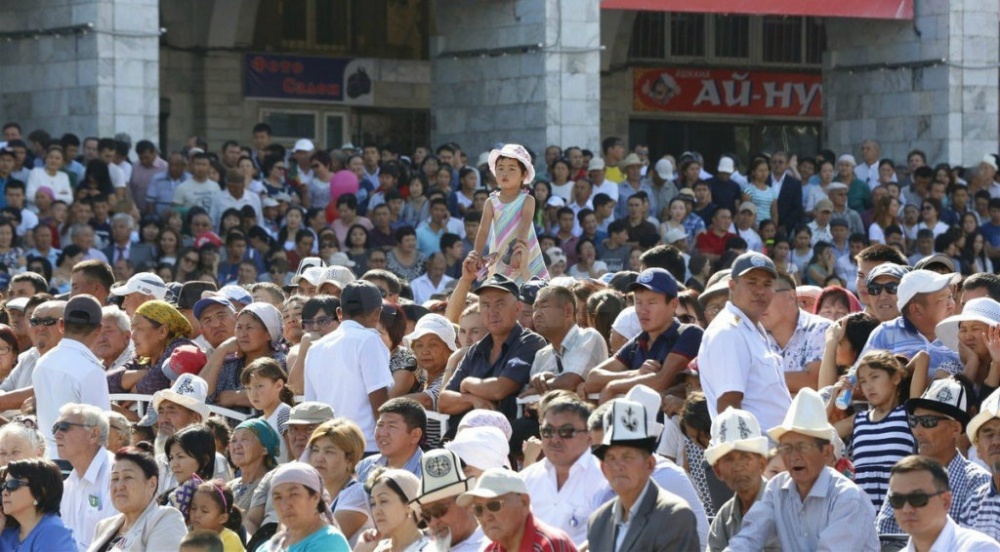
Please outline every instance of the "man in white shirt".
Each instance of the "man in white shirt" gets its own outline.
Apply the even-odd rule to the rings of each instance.
[[[872,190],[879,185],[879,159],[881,152],[879,143],[871,138],[863,142],[861,148],[861,153],[862,163],[858,164],[854,169],[855,175],[858,179],[865,181]]]
[[[230,169],[226,174],[226,190],[219,193],[212,205],[210,216],[215,227],[219,227],[222,215],[225,211],[231,208],[238,210],[245,206],[251,206],[256,214],[257,220],[257,225],[263,227],[264,223],[262,211],[262,205],[260,196],[245,189],[244,172],[240,169]]]
[[[382,309],[382,296],[378,287],[368,281],[358,280],[347,285],[342,292],[338,315],[342,320],[341,327],[312,344],[305,358],[305,400],[321,402],[330,405],[339,416],[347,417],[356,422],[365,436],[366,452],[378,452],[375,437],[375,422],[379,408],[388,400],[388,390],[394,383],[389,368],[389,352],[376,329]]]
[[[893,504],[895,517],[899,525],[910,536],[905,551],[1000,551],[1000,543],[988,536],[975,530],[959,526],[948,514],[952,499],[947,471],[940,463],[928,457],[913,455],[902,459],[891,468],[887,500]]]
[[[617,203],[619,195],[619,188],[618,183],[606,179],[606,168],[604,160],[598,157],[591,160],[588,167],[588,176],[592,183],[592,197],[600,193],[606,194]]]
[[[73,469],[65,481],[60,508],[60,514],[66,526],[71,529],[79,551],[83,552],[89,548],[98,522],[119,513],[112,505],[109,480],[113,456],[106,448],[109,431],[109,422],[106,413],[97,407],[85,404],[67,404],[60,408],[55,435],[59,456],[70,463]]]
[[[755,204],[748,201],[741,204],[733,225],[730,230],[746,241],[748,250],[763,252],[763,242],[760,236],[754,228],[756,221],[757,210]]]
[[[575,398],[561,398],[547,404],[540,430],[544,459],[524,469],[522,476],[528,489],[534,513],[539,519],[566,532],[578,547],[587,540],[587,520],[599,504],[596,499],[606,493],[600,463],[590,450],[592,444],[587,427],[587,421],[591,413],[590,405]]]
[[[410,283],[415,303],[422,304],[432,298],[433,295],[445,293],[448,285],[455,280],[445,274],[447,267],[446,261],[443,253],[439,252],[435,252],[429,257],[425,263],[426,272],[412,281]]]
[[[32,380],[33,372],[39,358],[57,345],[63,336],[63,330],[59,322],[62,318],[66,301],[48,301],[33,297],[27,303],[24,316],[35,323],[29,323],[29,336],[34,346],[18,356],[18,362],[10,374],[0,385],[0,412],[12,410],[20,410],[25,400],[33,396]]]
[[[53,426],[63,405],[71,403],[89,404],[109,412],[111,408],[108,386],[102,363],[91,350],[99,336],[103,316],[102,307],[92,295],[77,295],[66,303],[64,314],[59,324],[63,329],[64,337],[56,347],[40,358],[32,376],[32,382],[35,392],[37,418],[39,427],[47,439],[50,457],[59,458],[53,433]]]
[[[201,207],[207,211],[212,212],[213,205],[216,201],[220,191],[218,184],[207,176],[211,164],[209,158],[204,152],[199,152],[192,155],[189,162],[191,177],[175,189],[172,203],[183,210],[196,206]]]

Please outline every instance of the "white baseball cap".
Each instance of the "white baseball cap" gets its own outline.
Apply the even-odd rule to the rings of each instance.
[[[429,334],[437,335],[448,347],[453,352],[457,350],[455,329],[453,325],[448,319],[441,315],[432,313],[422,316],[416,323],[413,332],[406,336],[411,343]]]
[[[332,266],[328,266],[322,269],[319,283],[315,285],[320,288],[325,284],[330,283],[342,290],[349,284],[357,279],[354,274],[348,267],[337,265]]]
[[[167,287],[161,277],[151,272],[141,272],[134,275],[123,285],[112,288],[110,292],[114,295],[119,296],[125,296],[134,293],[140,293],[152,296],[159,300],[163,300],[167,292]]]
[[[662,180],[671,181],[675,179],[673,163],[668,159],[659,159],[655,165],[655,170],[657,174]]]
[[[961,279],[961,275],[957,273],[941,274],[928,270],[922,269],[912,271],[903,276],[900,282],[897,293],[897,306],[900,311],[918,294],[925,293],[933,293],[942,290],[945,286],[957,284]]]
[[[734,163],[732,159],[728,157],[721,157],[719,163],[718,168],[718,172],[723,173],[734,173],[735,169]]]
[[[294,144],[293,152],[305,151],[307,152],[315,150],[315,147],[312,141],[308,139],[300,139]]]
[[[460,495],[456,501],[459,506],[464,508],[469,506],[475,498],[496,498],[511,493],[521,494],[525,495],[529,494],[526,484],[519,473],[505,468],[493,468],[484,471],[478,479],[473,489]]]

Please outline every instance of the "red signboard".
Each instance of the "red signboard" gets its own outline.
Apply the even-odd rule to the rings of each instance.
[[[837,17],[871,19],[888,19],[911,20],[914,16],[913,0],[704,0],[694,2],[687,0],[601,0],[601,8],[636,11],[683,12],[759,15]]]
[[[633,111],[706,114],[745,115],[773,117],[822,118],[822,77],[818,74],[747,71],[727,69],[667,68],[634,68],[633,73]]]

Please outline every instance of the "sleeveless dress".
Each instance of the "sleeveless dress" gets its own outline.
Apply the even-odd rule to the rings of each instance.
[[[899,405],[880,421],[874,422],[869,418],[871,411],[859,412],[855,415],[851,446],[853,462],[856,470],[854,482],[867,493],[877,511],[879,511],[888,491],[888,484],[891,467],[902,458],[915,453],[916,445],[907,421],[907,415],[904,405]]]
[[[489,277],[499,273],[520,284],[534,278],[545,280],[550,278],[545,265],[533,225],[529,225],[527,257],[527,262],[522,261],[521,270],[515,270],[502,260],[511,243],[515,240],[524,202],[528,195],[527,191],[518,195],[514,201],[506,204],[499,199],[499,192],[493,191],[489,197],[494,213],[492,240],[489,247],[490,255],[487,260],[488,272]]]

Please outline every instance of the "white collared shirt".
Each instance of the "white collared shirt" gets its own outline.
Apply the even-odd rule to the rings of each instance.
[[[61,517],[66,527],[72,530],[79,551],[83,552],[88,549],[95,534],[97,523],[102,520],[119,514],[112,504],[109,480],[113,458],[112,454],[102,447],[97,452],[83,477],[74,469],[64,482],[64,488],[60,508]]]
[[[531,368],[531,376],[545,372],[549,372],[558,375],[564,372],[576,373],[585,379],[591,369],[607,359],[608,355],[607,343],[598,331],[592,328],[581,328],[575,323],[567,333],[562,342],[558,358],[564,370],[560,371],[556,353],[552,344],[548,344],[537,352]]]
[[[415,303],[419,305],[430,299],[433,295],[445,293],[448,284],[455,279],[446,275],[442,275],[438,285],[434,285],[427,273],[426,273],[410,282],[411,289],[413,293]]]
[[[71,403],[89,404],[107,411],[111,410],[109,391],[103,364],[93,352],[82,343],[69,337],[64,337],[59,344],[39,359],[32,376],[36,405],[36,410],[39,428],[46,437],[49,457],[54,459],[59,458],[51,428],[59,416],[59,409],[64,405]]]
[[[587,521],[593,512],[602,503],[597,500],[606,494],[608,490],[598,459],[587,449],[570,468],[568,477],[561,488],[557,488],[557,479],[556,468],[549,459],[544,459],[526,468],[522,473],[531,501],[532,511],[535,516],[544,522],[565,531],[578,546],[587,540]]]
[[[946,524],[930,548],[929,552],[952,552],[956,551],[969,552],[995,552],[1000,550],[1000,543],[988,536],[975,530],[959,526],[949,515]],[[904,552],[916,552],[912,536],[904,549]]]

